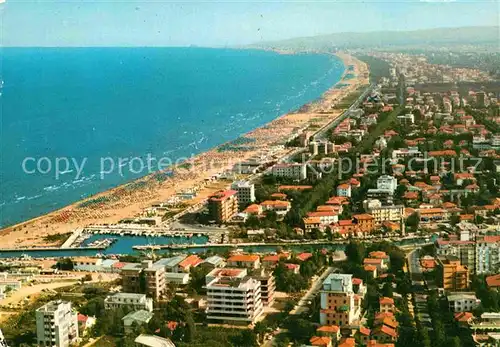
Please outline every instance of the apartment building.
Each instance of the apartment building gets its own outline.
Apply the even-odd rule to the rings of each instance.
[[[237,181],[232,184],[231,189],[237,191],[237,197],[239,205],[242,206],[252,203],[255,201],[255,186],[254,184],[247,181]]]
[[[271,170],[273,176],[278,177],[289,178],[295,180],[303,180],[307,178],[307,168],[306,164],[298,163],[280,163],[273,166]]]
[[[73,311],[71,303],[59,300],[55,301],[52,301],[37,309],[35,314],[36,316],[36,322],[37,344],[40,346],[62,347],[69,346],[77,342],[78,336],[78,329],[77,312]]]
[[[373,216],[375,225],[380,226],[384,221],[400,222],[404,216],[404,205],[394,205],[382,206],[380,203],[380,206],[376,206],[372,205],[372,207],[368,207],[367,212]]]
[[[473,272],[477,274],[483,274],[494,273],[500,271],[500,236],[479,236],[476,238],[469,238],[467,233],[466,237],[461,236],[460,240],[454,239],[446,240],[438,239],[436,243],[436,251],[437,255],[445,256],[450,255],[457,256],[460,260],[461,264],[467,266],[469,272]]]
[[[495,273],[500,271],[500,236],[487,236],[481,237],[476,240],[475,255],[475,263],[476,267],[475,270],[477,274]]]
[[[237,190],[227,190],[218,192],[211,196],[208,201],[208,205],[209,213],[212,219],[219,223],[223,223],[229,221],[238,211],[238,207]]]
[[[362,300],[366,291],[365,287],[362,284],[358,285],[358,291],[354,292],[352,275],[348,274],[330,274],[323,282],[320,292],[320,325],[326,325],[351,326],[356,324],[361,315]]]
[[[106,297],[104,301],[105,309],[114,309],[121,308],[135,311],[144,310],[152,312],[153,308],[153,302],[151,298],[147,298],[145,294],[127,293],[116,293]]]
[[[166,274],[165,267],[160,265],[152,265],[144,269],[144,273],[146,289],[146,294],[152,297],[157,300],[165,293],[166,289]]]
[[[272,272],[267,272],[263,269],[259,274],[251,276],[260,282],[261,288],[261,299],[263,306],[272,306],[274,301],[274,295],[276,287],[275,283],[275,279]]]
[[[122,290],[127,293],[145,293],[157,300],[166,290],[166,269],[164,265],[159,263],[153,264],[151,260],[146,260],[139,263],[133,263],[125,265],[121,270],[122,282]],[[145,279],[141,279],[142,275]],[[144,283],[140,283],[144,280]]]
[[[211,320],[216,320],[226,322],[247,323],[252,323],[259,317],[263,310],[263,304],[261,298],[261,282],[253,278],[247,276],[247,269],[234,269],[224,268],[222,269],[215,269],[206,276],[207,302],[207,318]]]
[[[369,233],[373,231],[375,227],[374,218],[371,214],[367,214],[365,213],[363,214],[359,214],[353,215],[353,221],[358,227],[361,232],[365,233]]]
[[[122,291],[130,293],[139,293],[141,290],[140,279],[140,275],[143,270],[142,264],[137,263],[129,263],[122,267],[120,273],[122,280]]]
[[[396,190],[398,185],[397,180],[395,177],[387,175],[383,175],[377,178],[377,189],[386,190],[392,191],[394,193]]]
[[[459,259],[455,256],[449,256],[443,257],[441,256],[437,258],[437,268],[440,274],[441,283],[441,287],[445,289],[445,290],[456,291],[466,290],[469,286],[470,279],[469,278],[469,272],[467,267],[461,264]]]

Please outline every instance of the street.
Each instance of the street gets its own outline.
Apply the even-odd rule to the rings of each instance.
[[[320,276],[314,279],[309,289],[302,297],[294,308],[290,313],[290,314],[294,315],[301,314],[307,311],[308,309],[309,302],[313,299],[320,289],[324,280],[329,274],[333,272],[334,268],[329,266]]]

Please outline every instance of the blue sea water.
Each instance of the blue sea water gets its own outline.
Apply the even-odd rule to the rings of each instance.
[[[317,98],[340,79],[344,69],[342,62],[334,56],[315,54],[285,55],[265,51],[195,48],[4,48],[0,51],[2,87],[1,91],[0,164],[0,226],[5,226],[46,213],[93,194],[142,176],[148,172],[133,173],[125,162],[120,171],[116,162],[113,172],[101,178],[101,158],[146,158],[147,154],[155,158],[167,156],[173,159],[190,156],[231,140]],[[57,158],[67,158],[71,162],[67,168],[64,159],[59,160],[61,174],[57,178],[54,169]],[[78,178],[75,163],[81,166],[84,159],[83,171]],[[110,161],[105,160],[105,169],[110,169]],[[131,167],[138,172],[140,164]]]

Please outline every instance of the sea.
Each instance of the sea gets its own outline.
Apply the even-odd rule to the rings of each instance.
[[[323,54],[303,54],[287,55],[269,51],[253,50],[194,48],[1,48],[0,53],[0,115],[0,228],[44,214],[100,192],[145,175],[158,167],[158,159],[167,158],[162,164],[193,156],[223,143],[237,139],[243,134],[307,103],[316,99],[340,80],[345,68],[341,60],[335,56]]]

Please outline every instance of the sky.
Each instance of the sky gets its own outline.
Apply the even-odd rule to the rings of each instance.
[[[444,27],[500,25],[500,0],[356,0],[274,1],[240,0],[226,1],[195,0],[185,1],[153,0],[134,1],[130,0],[49,0],[28,1],[20,0],[0,0],[1,42],[3,46],[185,46],[193,45],[204,46],[231,46],[290,38],[342,32],[361,32],[387,30],[410,30]]]

